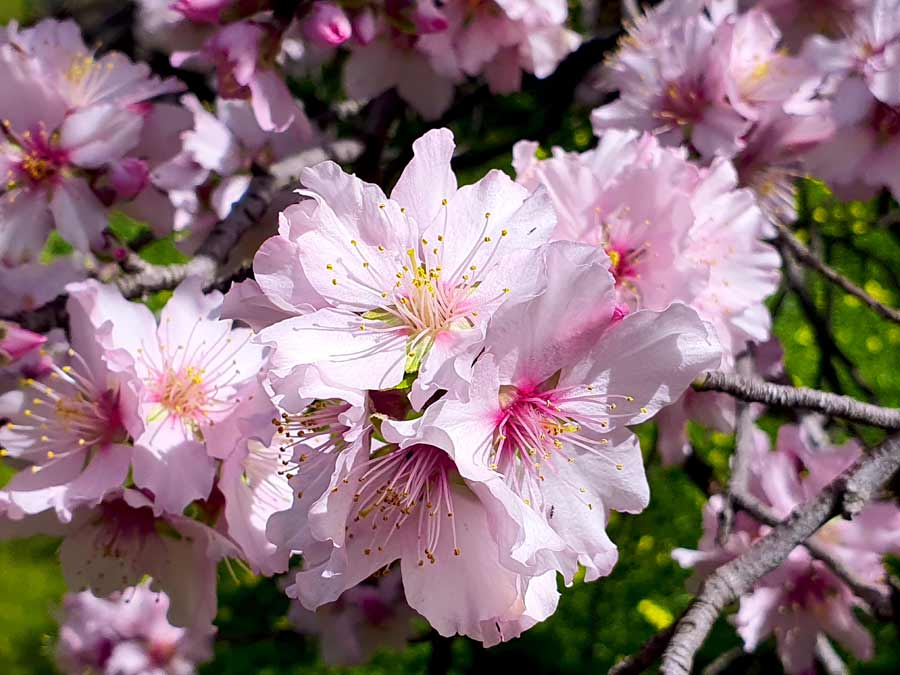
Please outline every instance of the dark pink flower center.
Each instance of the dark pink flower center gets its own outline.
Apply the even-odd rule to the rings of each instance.
[[[13,139],[20,147],[20,155],[17,162],[8,177],[10,189],[22,181],[32,186],[54,181],[69,162],[68,153],[58,146],[58,133],[48,134],[45,127],[41,126],[32,131],[25,131],[19,139]],[[11,131],[4,124],[7,136],[11,136]]]

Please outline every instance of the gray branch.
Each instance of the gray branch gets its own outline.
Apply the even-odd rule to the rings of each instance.
[[[699,593],[677,625],[673,636],[663,655],[661,671],[664,675],[688,675],[691,671],[695,653],[703,643],[720,614],[727,606],[751,590],[758,580],[781,564],[795,547],[802,544],[830,519],[838,515],[852,517],[881,490],[900,468],[900,435],[894,435],[863,457],[821,491],[815,498],[800,506],[743,554],[715,570],[703,583]]]
[[[693,385],[697,391],[719,391],[727,393],[743,401],[763,403],[772,406],[787,408],[801,408],[820,412],[826,415],[885,429],[900,429],[900,409],[883,407],[861,402],[851,397],[839,395],[808,388],[770,383],[756,377],[745,377],[737,374],[720,371],[711,371],[698,378]]]
[[[724,545],[730,535],[733,526],[735,507],[735,496],[748,492],[753,447],[754,419],[750,403],[739,398],[736,402],[736,431],[735,450],[731,460],[731,476],[723,510],[719,516],[719,526],[717,538],[720,545]],[[737,375],[746,378],[751,376],[753,365],[752,347],[748,345],[748,350],[737,357],[735,366]]]
[[[839,287],[847,293],[855,297],[868,306],[880,316],[896,323],[900,323],[900,310],[885,305],[824,262],[808,248],[783,224],[776,221],[775,225],[778,231],[778,237],[791,252],[799,262],[815,270],[825,278]]]

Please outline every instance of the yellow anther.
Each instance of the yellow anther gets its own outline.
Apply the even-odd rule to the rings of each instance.
[[[338,284],[338,282],[336,278],[333,278],[332,281],[332,285],[337,286]]]
[[[52,459],[55,457],[55,453],[51,450],[48,450],[46,454],[46,456],[48,459]]]
[[[330,264],[326,264],[326,269],[329,270],[329,271],[334,269],[332,264],[328,263]]]
[[[490,236],[485,236],[484,238],[484,242],[486,243],[490,243],[492,240]]]
[[[447,206],[448,202],[448,201],[445,197],[441,202],[443,206]]]
[[[507,229],[503,229],[502,231],[501,229],[501,236],[506,236],[508,235],[508,231]]]

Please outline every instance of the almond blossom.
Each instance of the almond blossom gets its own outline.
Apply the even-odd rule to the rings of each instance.
[[[531,293],[528,269],[533,263],[533,249],[545,241],[554,222],[552,209],[543,193],[533,195],[496,170],[475,184],[458,189],[450,166],[453,144],[450,132],[437,129],[414,143],[414,155],[388,199],[380,188],[343,173],[334,163],[326,162],[303,172],[302,181],[308,189],[300,194],[313,198],[287,211],[281,235],[263,247],[293,250],[300,259],[277,273],[281,288],[303,293],[307,287],[315,291],[297,300],[317,309],[262,330],[260,339],[279,344],[271,364],[276,372],[315,362],[326,377],[342,385],[379,390],[399,385],[405,374],[418,373],[412,397],[419,408],[438,387],[451,387],[466,371],[466,356],[478,348],[491,314],[508,296]]]
[[[782,565],[759,580],[752,592],[742,597],[739,611],[733,620],[748,652],[753,650],[763,640],[774,633],[780,658],[788,673],[804,673],[813,668],[816,640],[821,633],[841,642],[857,659],[866,660],[873,656],[872,638],[854,614],[854,608],[865,606],[832,570],[802,547],[797,547]],[[784,518],[796,507],[812,497],[860,456],[861,448],[854,440],[837,448],[814,448],[799,427],[786,425],[780,428],[775,452],[770,452],[768,437],[759,430],[755,432],[750,485],[752,492],[775,512],[777,517]],[[897,537],[900,509],[887,502],[873,502],[851,521],[835,518],[813,535],[812,540],[839,560],[851,574],[862,582],[887,589],[886,571],[882,559],[885,554],[899,552],[900,542]],[[723,563],[745,551],[757,538],[770,530],[742,512],[736,520],[734,532],[721,548],[716,542],[717,512],[723,508],[722,500],[715,497],[710,500],[704,515],[704,534],[699,551],[676,549],[672,555],[684,567],[696,567],[699,579]]]
[[[56,663],[63,673],[78,675],[88,671],[110,675],[193,675],[198,665],[212,658],[211,630],[189,629],[172,626],[166,617],[171,599],[164,593],[151,591],[146,583],[117,592],[105,599],[96,597],[88,591],[67,594],[63,601],[59,641],[55,650]]]
[[[115,289],[91,281],[71,290],[81,299],[94,327],[111,326],[101,337],[108,356],[109,369],[131,379],[131,385],[125,392],[135,413],[128,426],[134,443],[133,477],[137,485],[153,491],[155,505],[173,513],[180,513],[189,502],[209,496],[214,476],[214,465],[207,452],[216,453],[205,442],[211,428],[226,423],[242,402],[259,394],[258,376],[266,361],[267,347],[250,343],[251,333],[218,318],[222,295],[217,293],[203,294],[199,280],[192,278],[180,284],[161,313],[159,324],[146,306],[126,301]]]
[[[77,592],[89,590],[98,597],[104,597],[140,583],[147,577],[152,577],[151,590],[165,592],[171,600],[167,619],[176,626],[192,627],[207,631],[215,616],[217,607],[216,582],[217,565],[224,557],[237,558],[240,552],[223,536],[205,524],[182,515],[161,514],[150,498],[138,490],[123,489],[109,495],[97,506],[77,508],[70,523],[62,524],[39,515],[16,521],[3,521],[0,533],[4,538],[48,534],[63,537],[59,552],[63,575],[69,589]]]
[[[709,329],[690,308],[675,303],[662,312],[641,311],[622,316],[606,256],[590,247],[560,241],[545,247],[545,287],[538,297],[503,306],[493,318],[468,396],[457,400],[443,398],[426,411],[422,425],[433,429],[433,442],[444,445],[459,464],[461,474],[467,479],[484,471],[502,478],[502,483],[486,481],[495,496],[519,519],[518,526],[499,529],[503,558],[509,565],[535,574],[557,569],[570,584],[579,564],[585,567],[588,582],[609,573],[618,558],[616,548],[604,531],[611,510],[638,513],[647,506],[649,495],[639,444],[626,427],[644,421],[680,396],[697,374],[719,362],[720,349]]]

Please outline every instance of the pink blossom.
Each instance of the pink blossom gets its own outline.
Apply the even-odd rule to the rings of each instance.
[[[0,365],[5,366],[18,361],[28,354],[35,351],[48,341],[46,337],[28,330],[24,329],[17,324],[5,321],[0,321]]]
[[[795,52],[800,50],[806,39],[816,34],[820,34],[833,39],[843,35],[847,27],[853,25],[855,15],[871,4],[871,0],[760,0],[753,2],[740,2],[741,5],[752,4],[767,12],[775,21],[784,36],[786,44]]]
[[[7,393],[2,398],[10,420],[0,431],[0,441],[6,453],[31,465],[13,476],[3,489],[4,510],[6,517],[16,519],[54,509],[61,520],[70,521],[74,507],[84,504],[97,504],[110,492],[119,488],[126,480],[134,455],[126,427],[134,413],[127,406],[126,379],[109,369],[108,352],[100,343],[111,330],[111,325],[93,326],[77,297],[71,297],[67,305],[70,318],[72,345],[62,363],[46,362],[47,373],[33,373],[39,377],[24,376],[21,390]]]
[[[407,602],[443,635],[463,634],[489,645],[514,637],[554,612],[558,598],[552,574],[526,577],[501,565],[503,551],[492,524],[509,520],[506,508],[476,481],[462,478],[456,462],[445,450],[426,442],[440,430],[417,422],[385,422],[380,427],[390,444],[370,453],[368,434],[327,452],[300,444],[295,447],[296,476],[291,481],[298,494],[291,519],[302,528],[292,540],[294,548],[304,552],[304,567],[287,591],[310,610],[336,600],[346,591],[399,558]],[[270,535],[277,535],[282,520],[270,520]]]
[[[401,580],[399,574],[389,574],[347,590],[337,601],[322,606],[315,612],[310,612],[297,602],[292,603],[288,618],[299,633],[317,636],[322,659],[326,663],[333,666],[361,665],[367,662],[375,652],[384,649],[399,650],[406,646],[413,635],[413,619],[416,615],[405,602]]]
[[[335,3],[323,0],[317,0],[302,21],[304,35],[314,43],[324,47],[337,46],[345,42],[350,38],[353,31],[350,20],[341,7]]]
[[[304,171],[301,177],[311,199],[290,210],[278,246],[295,251],[300,261],[288,264],[274,277],[281,289],[304,293],[291,302],[316,307],[316,311],[284,321],[262,331],[262,339],[278,344],[272,363],[275,372],[289,370],[304,364],[316,364],[327,378],[344,385],[377,390],[398,385],[407,373],[419,373],[412,400],[419,408],[437,388],[453,388],[480,343],[491,314],[508,296],[531,293],[532,277],[524,272],[534,263],[533,250],[546,239],[555,218],[544,193],[533,195],[496,170],[475,184],[458,189],[449,164],[454,145],[448,130],[431,131],[414,144],[414,155],[388,199],[380,189],[344,173],[330,161]]]
[[[212,658],[211,634],[214,629],[180,628],[171,625],[166,617],[171,602],[165,593],[151,591],[146,583],[115,593],[107,599],[98,598],[88,591],[67,594],[63,602],[59,641],[56,647],[56,661],[62,672],[79,675],[87,670],[110,675],[191,675],[196,672],[196,666]]]
[[[79,27],[75,22],[47,19],[30,28],[22,30],[13,22],[7,29],[9,44],[27,56],[32,73],[61,98],[63,103],[61,113],[71,112],[98,104],[110,104],[122,108],[139,104],[162,94],[173,93],[183,90],[183,85],[173,78],[162,80],[151,75],[150,67],[145,64],[134,63],[122,53],[112,52],[98,56],[84,44]]]
[[[30,311],[38,308],[62,294],[66,285],[84,278],[86,271],[81,257],[76,255],[58,258],[48,265],[37,262],[10,267],[0,265],[0,285],[4,292],[0,296],[0,315],[9,316],[22,311]]]
[[[164,592],[172,599],[167,618],[173,625],[208,629],[216,614],[216,566],[224,557],[236,557],[240,554],[234,546],[214,530],[195,520],[176,514],[159,515],[153,502],[140,492],[128,489],[110,496],[96,507],[78,509],[70,523],[60,526],[35,515],[20,523],[17,533],[49,533],[64,536],[60,549],[60,561],[67,586],[74,591],[90,590],[99,598],[140,583],[146,575],[152,577],[151,590]]]
[[[501,489],[489,482],[492,492],[520,522],[499,531],[504,564],[535,574],[558,569],[570,583],[580,564],[587,569],[587,581],[608,574],[617,560],[617,550],[604,531],[610,510],[638,513],[647,505],[649,494],[638,440],[625,426],[642,422],[679,397],[699,372],[718,363],[721,353],[707,326],[687,307],[674,303],[663,312],[638,311],[617,319],[614,283],[606,256],[592,247],[559,241],[544,248],[544,290],[538,297],[504,305],[494,316],[467,397],[441,400],[426,410],[423,425],[436,430],[433,442],[443,443],[459,465],[462,476],[470,479],[484,471],[502,477]],[[542,532],[531,542],[526,534]]]
[[[223,10],[227,9],[234,4],[234,0],[176,0],[171,3],[171,8],[175,11],[180,13],[190,20],[195,22],[204,23],[216,23],[220,21],[220,17]]]
[[[596,133],[612,128],[632,128],[653,132],[671,144],[688,143],[703,157],[721,156],[732,157],[746,146],[746,135],[767,106],[776,106],[791,114],[807,114],[822,77],[820,69],[812,62],[785,54],[779,48],[781,35],[769,16],[757,8],[739,16],[729,13],[726,2],[722,7],[712,4],[706,10],[694,3],[679,4],[670,0],[638,19],[629,36],[605,68],[603,87],[606,91],[619,90],[619,99],[593,111],[592,119]]]
[[[134,441],[133,478],[136,484],[152,491],[157,507],[179,514],[190,501],[208,497],[213,482],[214,466],[207,453],[216,453],[205,445],[205,436],[212,426],[226,424],[241,402],[259,394],[257,377],[265,364],[267,348],[249,342],[252,333],[247,329],[232,328],[232,322],[217,319],[223,297],[217,293],[204,295],[195,277],[180,284],[162,311],[159,326],[147,306],[126,301],[117,291],[90,280],[70,290],[84,305],[93,325],[101,330],[104,325],[112,327],[101,336],[111,370],[131,379],[131,386],[123,392],[134,411],[133,419],[125,421]]]
[[[258,123],[263,130],[285,131],[294,120],[304,116],[302,110],[294,99],[281,75],[273,66],[279,50],[280,37],[269,24],[246,20],[226,24],[210,38],[198,52],[175,52],[171,58],[173,65],[180,66],[191,59],[216,67],[218,93],[224,99],[249,99]]]
[[[785,670],[791,673],[804,673],[813,667],[814,649],[818,635],[824,634],[838,641],[860,660],[870,659],[873,653],[872,638],[853,613],[854,608],[864,604],[829,568],[811,557],[804,547],[797,547],[781,566],[761,579],[752,592],[742,597],[735,623],[748,652],[754,650],[761,640],[774,633]],[[857,442],[850,442],[838,448],[814,448],[809,445],[800,427],[785,425],[780,428],[775,452],[770,452],[767,436],[757,429],[755,436],[755,451],[751,465],[751,491],[780,517],[786,517],[792,509],[817,493],[857,458],[862,450]],[[853,520],[833,519],[815,534],[813,540],[832,554],[857,578],[866,583],[886,588],[886,575],[881,556],[900,550],[900,541],[897,537],[900,509],[888,502],[874,502]],[[676,549],[672,554],[682,565],[697,567],[697,578],[701,578],[723,563],[747,549],[755,539],[767,533],[769,528],[758,523],[745,514],[739,514],[734,532],[722,548],[716,544],[717,513],[722,507],[721,499],[713,497],[704,514],[704,534],[699,551]]]

